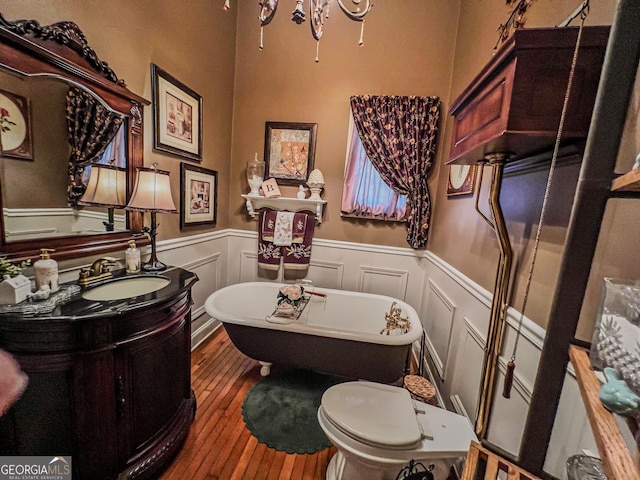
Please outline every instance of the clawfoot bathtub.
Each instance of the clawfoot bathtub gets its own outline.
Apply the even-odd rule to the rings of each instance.
[[[422,327],[416,312],[410,305],[394,298],[380,295],[311,287],[307,289],[327,296],[309,295],[309,301],[299,318],[288,323],[275,323],[266,320],[274,311],[280,284],[267,282],[245,282],[225,287],[211,294],[204,305],[207,313],[222,322],[233,344],[244,354],[263,363],[262,375],[268,374],[270,363],[308,369],[349,378],[388,383],[394,382],[402,376],[411,344],[421,338]],[[395,317],[408,325],[408,331],[396,328],[387,329],[395,301]]]

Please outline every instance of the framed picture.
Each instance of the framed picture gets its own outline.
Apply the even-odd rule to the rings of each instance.
[[[152,94],[154,129],[154,149],[196,161],[202,161],[202,97],[153,63],[151,67],[152,81]]]
[[[217,212],[217,172],[215,171],[182,162],[181,165],[181,180],[180,184],[181,200],[181,209],[180,228],[204,225],[215,225]]]
[[[31,125],[31,119],[30,102],[26,98],[4,90],[0,90],[0,156],[28,160],[33,160]]]
[[[449,173],[447,185],[447,196],[453,196],[471,194],[474,192],[476,180],[477,165],[449,165]]]
[[[316,141],[317,124],[311,123],[266,122],[265,137],[265,152],[264,157],[266,165],[265,178],[274,177],[280,185],[300,185],[306,183],[309,173],[314,169],[314,161]]]

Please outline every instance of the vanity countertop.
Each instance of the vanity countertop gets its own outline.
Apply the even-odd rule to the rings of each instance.
[[[31,322],[59,320],[72,321],[79,321],[108,316],[121,315],[131,313],[173,298],[191,287],[198,279],[196,274],[187,270],[176,267],[169,267],[166,271],[155,273],[126,274],[125,269],[112,270],[113,277],[82,289],[78,289],[76,282],[61,284],[61,292],[68,288],[70,298],[58,305],[49,313],[15,311],[17,306],[28,308],[29,305],[35,305],[45,301],[26,301],[3,311],[0,306],[0,324],[9,321],[27,320]],[[123,299],[103,301],[87,300],[82,297],[83,293],[104,284],[141,276],[166,278],[170,281],[165,287],[150,293]]]

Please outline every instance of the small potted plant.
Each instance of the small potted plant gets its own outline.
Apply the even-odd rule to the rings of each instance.
[[[0,283],[0,304],[14,304],[19,303],[26,299],[31,293],[31,283],[28,278],[21,274],[22,270],[30,265],[30,260],[28,260],[15,264],[8,260],[4,257],[0,257],[0,275],[3,279]]]

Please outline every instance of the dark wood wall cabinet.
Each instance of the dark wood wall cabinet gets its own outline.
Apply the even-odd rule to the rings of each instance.
[[[140,479],[154,477],[180,448],[195,414],[196,403],[190,384],[191,321],[191,288],[198,276],[176,267],[161,274],[171,280],[169,285],[156,292],[129,299],[104,302],[88,301],[78,297],[51,314],[38,317],[0,315],[0,347],[12,353],[29,377],[29,384],[23,396],[0,421],[0,455],[72,455],[73,479]]]
[[[455,117],[449,164],[474,164],[485,159],[485,155],[498,152],[507,154],[514,160],[553,148],[557,132],[578,32],[578,27],[560,28],[534,28],[518,29],[452,104],[448,112]],[[584,27],[562,139],[566,142],[587,137],[610,28],[606,26]]]

